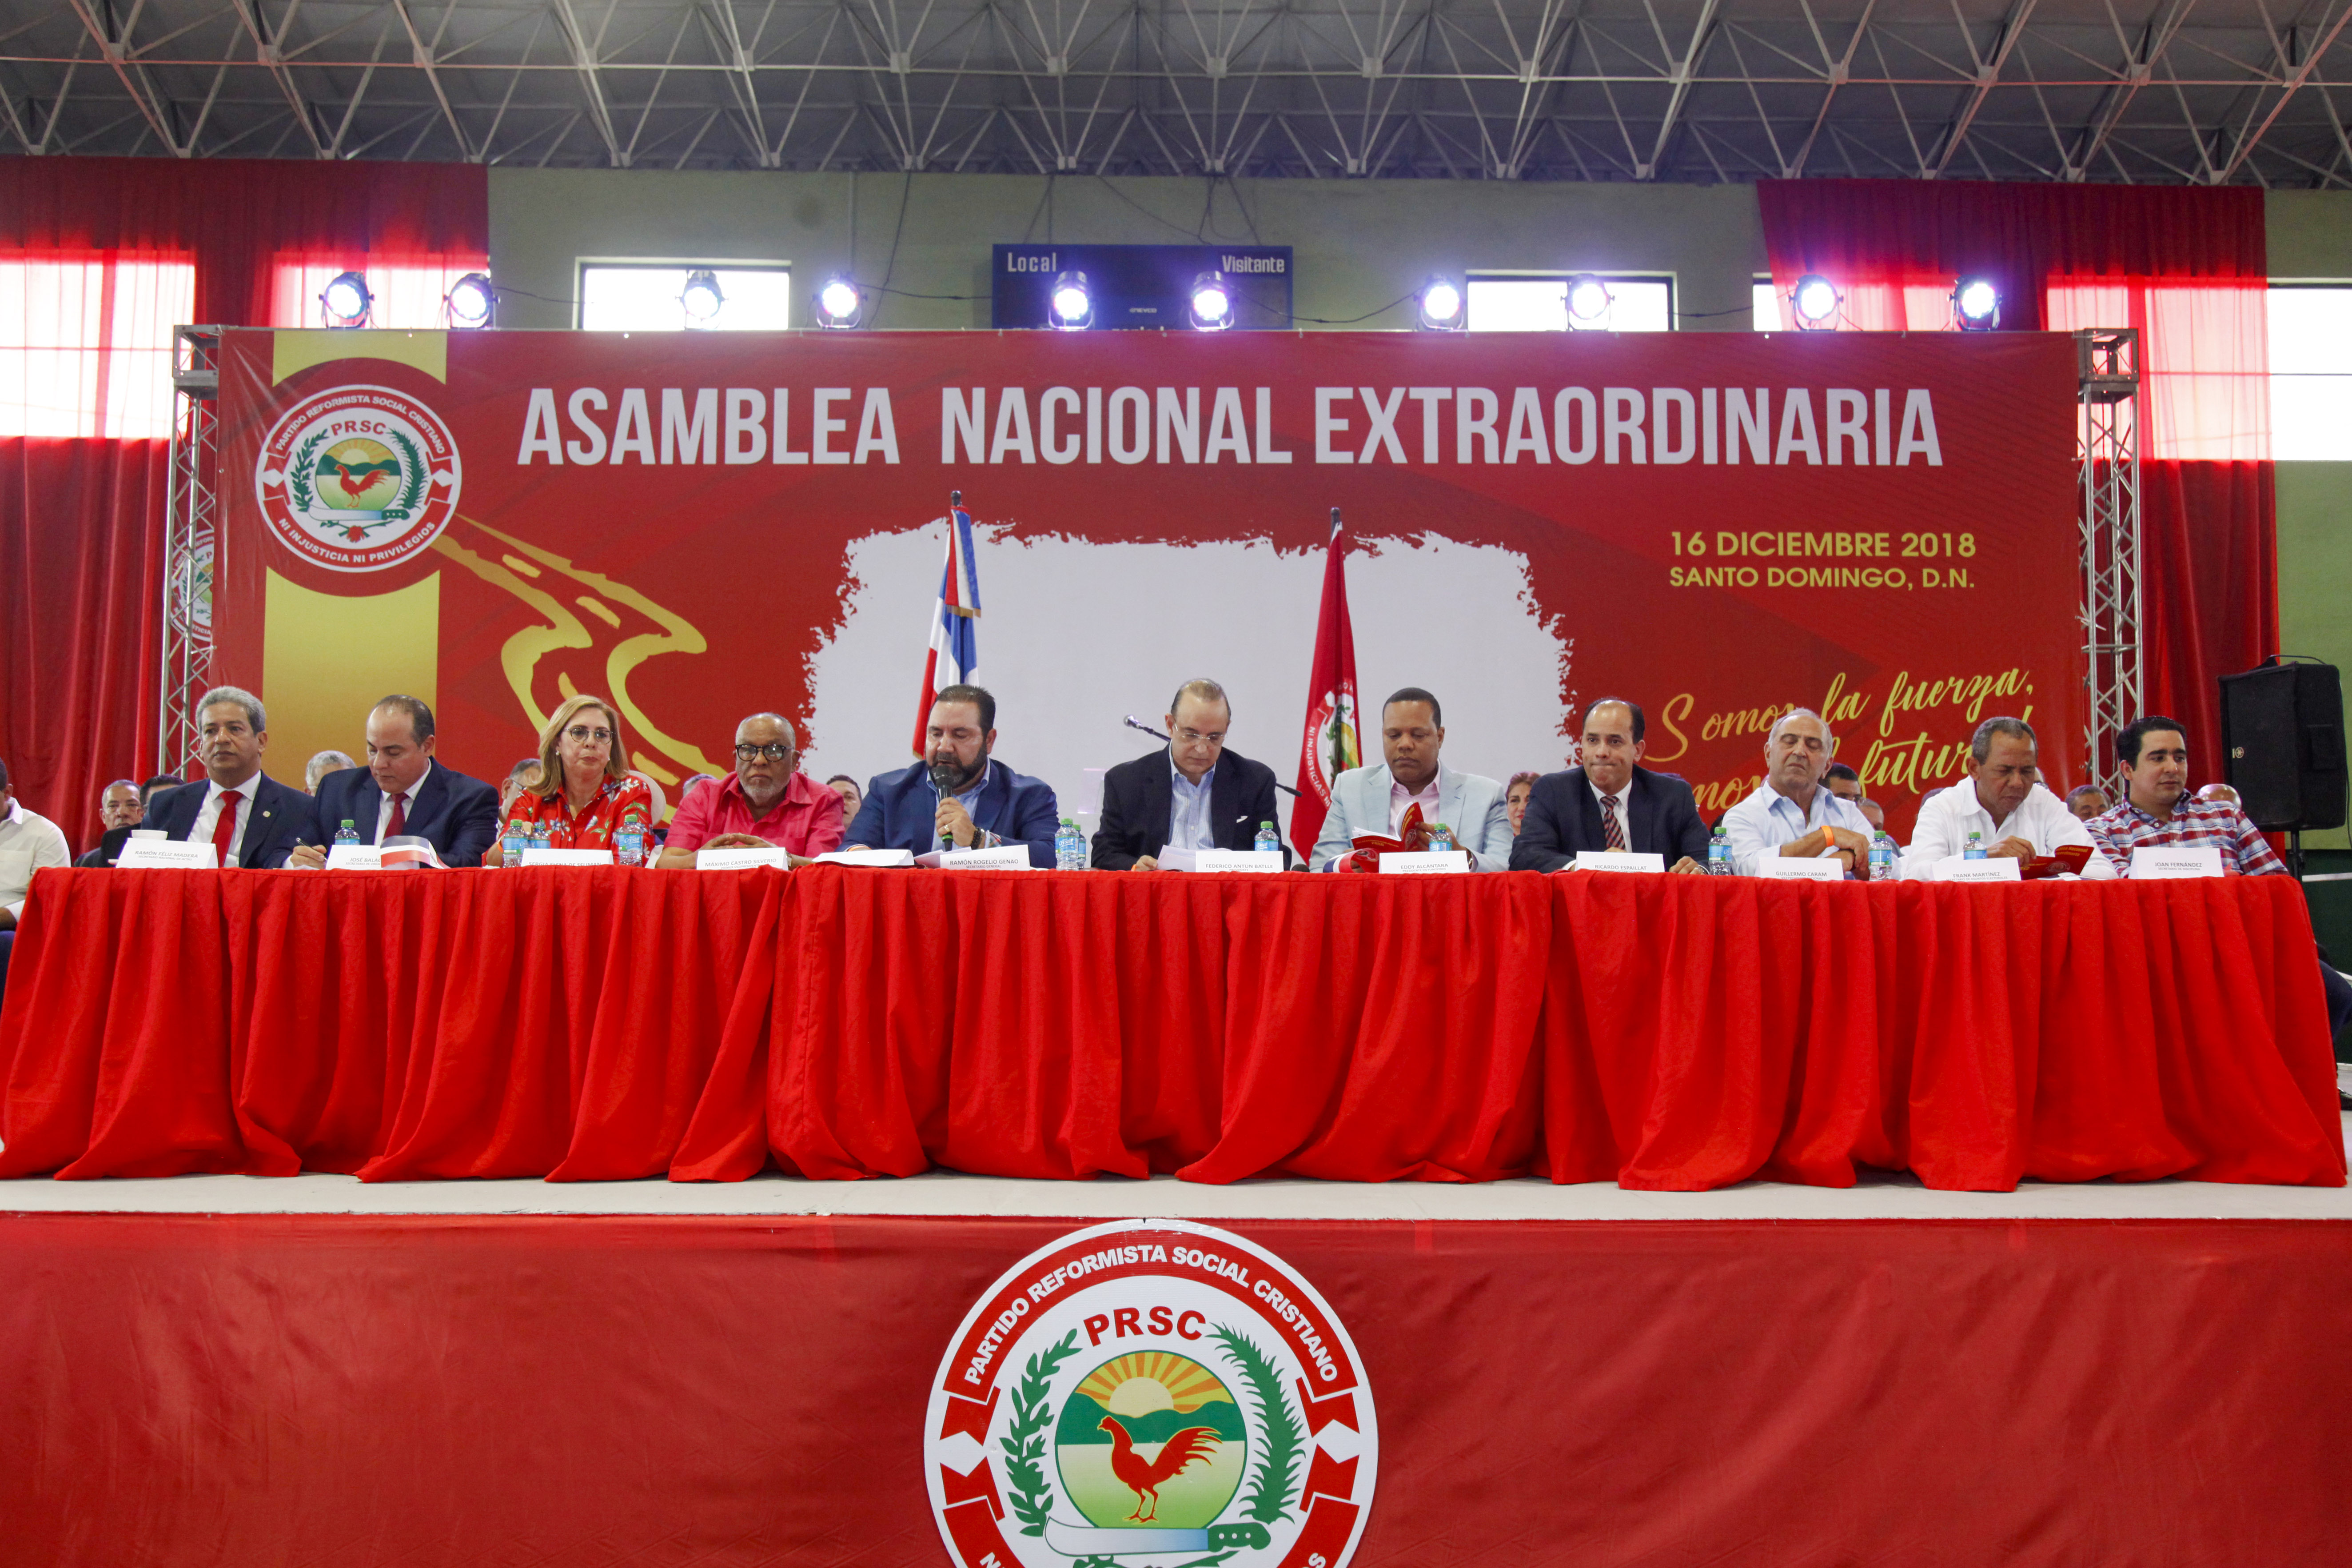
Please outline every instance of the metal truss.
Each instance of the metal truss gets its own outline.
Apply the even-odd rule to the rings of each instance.
[[[2119,731],[2140,717],[2144,680],[2141,502],[2141,472],[2137,434],[2140,380],[2137,331],[2121,329],[2075,331],[2078,364],[2081,558],[2083,581],[2081,612],[2086,659],[2087,707],[2084,780],[2104,785],[2113,798],[2120,798],[2125,772],[2117,763],[2113,744]]]
[[[170,455],[162,617],[163,628],[157,763],[159,773],[184,773],[199,756],[196,700],[208,686],[214,648],[213,591],[216,557],[218,433],[217,405],[220,328],[183,326],[176,331],[174,363],[175,413]]]
[[[2334,93],[2352,89],[2352,0],[0,0],[0,146],[21,152],[451,160],[527,165],[1717,182],[1811,175],[2352,186],[2352,140]]]

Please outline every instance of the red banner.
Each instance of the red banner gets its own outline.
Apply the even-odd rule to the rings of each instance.
[[[1330,507],[1343,509],[1365,702],[1411,683],[1444,701],[1450,764],[1490,775],[1562,765],[1582,701],[1613,693],[1646,705],[1649,764],[1688,776],[1712,815],[1754,786],[1769,718],[1791,703],[1821,710],[1900,828],[1918,791],[1956,776],[1973,724],[1994,712],[2029,716],[2057,783],[2070,782],[2083,712],[2076,601],[2072,344],[2061,335],[799,334],[270,333],[231,332],[225,351],[216,671],[270,700],[279,775],[313,742],[353,748],[364,706],[383,689],[419,689],[438,702],[446,756],[469,772],[502,773],[567,689],[613,696],[638,764],[662,781],[719,767],[738,718],[771,707],[802,721],[809,771],[868,774],[906,762],[904,701],[938,586],[948,491],[963,491],[987,596],[975,675],[1000,697],[1000,755],[1074,797],[1084,773],[1142,749],[1120,718],[1158,716],[1179,680],[1212,675],[1234,693],[1234,747],[1281,763],[1299,726]]]

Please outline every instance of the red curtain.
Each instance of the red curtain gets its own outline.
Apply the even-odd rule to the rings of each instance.
[[[2218,677],[2252,668],[2279,648],[2274,468],[2268,462],[2149,461],[2142,468],[2142,563],[2145,577],[2143,710],[2180,719],[2186,726],[2193,776],[2200,782],[2223,776]]]
[[[0,438],[0,753],[26,807],[57,822],[78,850],[94,846],[101,830],[96,816],[99,790],[113,776],[143,777],[152,765],[157,723],[162,518],[167,492],[169,444],[160,440]]]
[[[2217,678],[2255,665],[2278,648],[2275,489],[2268,454],[2264,311],[2267,264],[2263,194],[2257,189],[1816,181],[1761,183],[1758,195],[1775,284],[1784,290],[1807,272],[1827,275],[1847,294],[1849,317],[1863,327],[1937,327],[1942,320],[1914,319],[1962,275],[1989,274],[2001,284],[2004,329],[2062,329],[2079,322],[2142,327],[2143,709],[2186,721],[2198,779],[2221,777]],[[2080,763],[2068,750],[2065,776]]]
[[[160,440],[0,438],[0,751],[30,809],[55,819],[79,848],[96,842],[95,798],[105,781],[154,770],[167,443]],[[371,259],[473,268],[487,265],[487,171],[477,165],[79,158],[0,160],[0,258],[188,257],[194,263],[194,322],[236,326],[269,325],[276,266],[292,260],[359,266]]]
[[[446,258],[477,267],[487,263],[487,170],[478,165],[75,157],[0,160],[0,252],[185,252],[196,262],[194,320],[206,325],[269,325],[274,263],[282,259],[362,261],[370,257]]]

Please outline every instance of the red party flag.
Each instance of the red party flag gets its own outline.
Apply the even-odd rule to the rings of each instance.
[[[1301,859],[1311,869],[1312,853],[1329,807],[1333,783],[1340,773],[1360,766],[1356,660],[1347,599],[1339,511],[1334,507],[1297,781],[1297,795],[1291,817],[1291,841]]]

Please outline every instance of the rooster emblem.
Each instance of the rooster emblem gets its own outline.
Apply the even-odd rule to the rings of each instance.
[[[347,510],[380,509],[390,506],[399,494],[400,467],[397,458],[383,445],[363,438],[353,438],[332,447],[320,457],[314,475],[320,497],[335,507]]]
[[[1136,1510],[1128,1516],[1130,1521],[1148,1523],[1157,1520],[1160,1488],[1195,1462],[1208,1459],[1221,1439],[1209,1426],[1190,1426],[1176,1431],[1168,1438],[1156,1458],[1147,1460],[1137,1451],[1129,1433],[1116,1417],[1105,1415],[1098,1427],[1110,1433],[1113,1445],[1111,1468],[1115,1477],[1136,1494]]]

